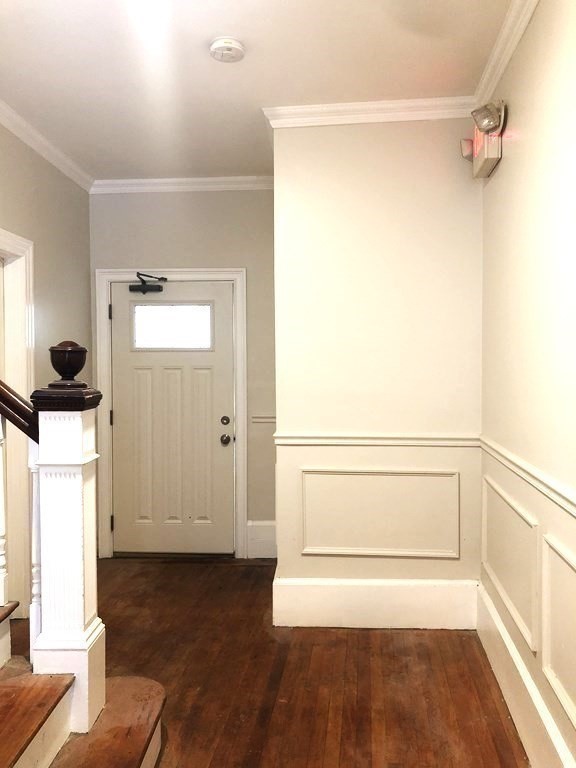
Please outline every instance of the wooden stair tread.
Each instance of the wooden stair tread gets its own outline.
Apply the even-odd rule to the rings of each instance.
[[[37,675],[26,673],[0,681],[0,767],[5,768],[12,768],[74,682],[74,675]]]
[[[25,657],[21,656],[13,656],[0,670],[0,682],[4,681],[23,674],[31,673],[32,667]]]
[[[49,768],[103,768],[138,768],[142,762],[160,718],[166,697],[164,689],[159,683],[142,677],[113,677],[106,680],[106,706],[88,734],[72,734]]]
[[[0,606],[0,623],[7,619],[19,605],[19,601],[12,601],[3,606]]]

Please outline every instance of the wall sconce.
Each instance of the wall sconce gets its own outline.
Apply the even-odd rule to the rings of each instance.
[[[473,178],[485,178],[490,175],[502,157],[502,132],[506,115],[506,105],[502,101],[495,103],[491,102],[473,110],[471,114],[475,123],[473,140],[466,139],[461,141],[461,153],[464,158],[473,161]]]
[[[506,108],[504,102],[501,101],[497,103],[488,103],[472,111],[471,114],[479,131],[483,133],[487,133],[500,132],[504,121]]]

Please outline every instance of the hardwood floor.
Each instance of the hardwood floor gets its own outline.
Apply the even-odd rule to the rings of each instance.
[[[508,768],[527,765],[526,757],[476,634],[464,631],[307,629],[272,628],[271,621],[271,586],[275,566],[272,561],[202,561],[130,559],[99,561],[99,605],[106,626],[108,675],[143,675],[164,684],[168,697],[163,717],[165,746],[159,768]]]

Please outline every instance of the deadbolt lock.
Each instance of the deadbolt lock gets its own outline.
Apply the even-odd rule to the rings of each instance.
[[[227,416],[222,416],[220,420],[221,422],[221,424],[226,425],[230,424],[230,418]]]

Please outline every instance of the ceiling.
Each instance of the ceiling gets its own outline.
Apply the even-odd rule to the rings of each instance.
[[[268,175],[272,173],[272,150],[263,107],[473,95],[508,10],[509,0],[237,0],[4,0],[0,6],[0,99],[94,179]],[[208,57],[208,47],[213,38],[223,35],[237,36],[246,46],[246,58],[238,64],[222,64]]]

